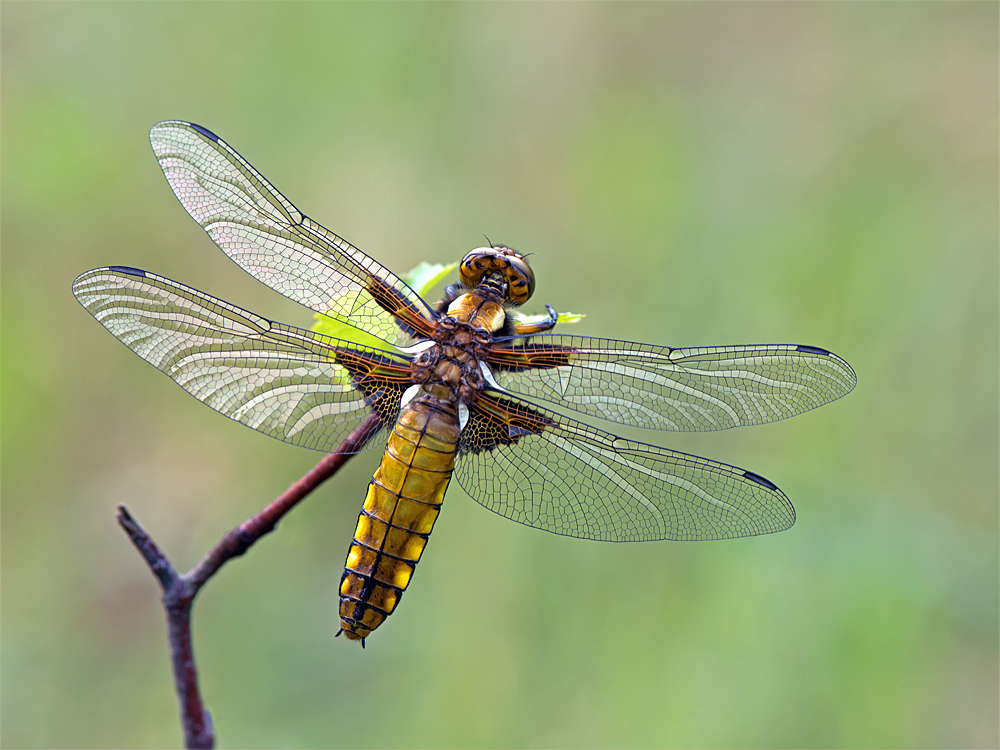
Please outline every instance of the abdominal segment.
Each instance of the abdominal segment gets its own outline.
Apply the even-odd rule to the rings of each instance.
[[[460,429],[455,405],[424,394],[407,404],[391,434],[382,462],[371,481],[346,562],[340,588],[340,614],[342,631],[350,640],[363,640],[393,612],[410,580],[438,515],[453,470],[456,447]]]

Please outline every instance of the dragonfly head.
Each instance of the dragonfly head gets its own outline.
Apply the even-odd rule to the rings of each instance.
[[[506,282],[507,301],[515,305],[520,305],[527,301],[533,293],[535,282],[533,273],[525,258],[512,249],[504,247],[481,247],[469,252],[460,263],[459,273],[462,284],[468,287],[475,287],[487,276],[493,274],[501,274]]]

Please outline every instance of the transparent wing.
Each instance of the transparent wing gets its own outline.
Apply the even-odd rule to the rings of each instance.
[[[846,361],[826,350],[811,346],[763,345],[675,348],[606,339],[555,335],[538,335],[497,343],[487,356],[499,385],[507,391],[622,424],[671,431],[704,431],[767,423],[800,414],[846,395],[856,385],[856,375]]]
[[[182,205],[228,256],[257,279],[286,296],[306,306],[364,330],[394,344],[405,342],[413,330],[425,336],[434,315],[425,302],[406,284],[380,264],[338,236],[302,214],[230,146],[206,129],[192,123],[169,121],[154,126],[150,133],[151,146],[170,185]]]
[[[470,410],[470,418],[462,434],[455,474],[464,490],[485,507],[509,519],[557,534],[604,541],[703,540],[750,536],[786,530],[795,522],[794,509],[784,494],[774,485],[757,474],[706,459],[620,438],[580,423],[498,395],[483,395]]]
[[[221,413],[274,438],[305,447],[332,453],[365,416],[374,411],[381,417],[381,427],[369,435],[366,447],[377,445],[396,421],[402,391],[409,383],[409,362],[403,357],[273,322],[173,281],[134,268],[112,267],[91,270],[74,281],[73,292],[84,308],[123,343],[174,380],[196,398]]]

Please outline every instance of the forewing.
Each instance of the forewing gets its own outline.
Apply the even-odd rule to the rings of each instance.
[[[521,402],[490,394],[482,396],[470,409],[470,417],[462,434],[455,474],[464,490],[487,508],[507,518],[543,530],[574,537],[608,541],[703,540],[750,536],[786,530],[795,522],[794,509],[785,495],[766,479],[736,467],[650,445],[627,440]]]
[[[368,413],[377,412],[381,425],[367,437],[367,448],[376,445],[395,422],[403,389],[409,385],[409,362],[403,357],[273,322],[173,281],[134,268],[112,267],[91,270],[74,281],[73,290],[80,303],[109,331],[139,355],[165,373],[196,398],[225,415],[270,436],[300,446],[332,453]]]
[[[845,360],[819,347],[787,345],[765,345],[671,348],[624,341],[560,335],[538,335],[496,343],[487,358],[501,387],[509,392],[544,401],[594,417],[645,428],[678,431],[703,431],[766,423],[797,415],[846,395],[856,384],[856,375]]]
[[[227,255],[256,278],[287,297],[315,310],[355,326],[392,343],[403,343],[413,331],[426,337],[434,315],[426,303],[407,285],[379,263],[300,212],[230,146],[209,131],[192,123],[169,121],[154,126],[150,133],[151,146],[170,185],[182,205]]]

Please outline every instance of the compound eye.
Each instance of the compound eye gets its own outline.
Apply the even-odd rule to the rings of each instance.
[[[533,272],[525,259],[521,256],[513,255],[509,257],[510,265],[507,273],[508,287],[508,294],[512,303],[520,305],[529,299],[533,293],[535,282]]]
[[[459,271],[461,283],[467,287],[475,287],[490,273],[502,273],[507,283],[509,301],[516,305],[522,304],[532,295],[534,287],[534,275],[526,260],[514,251],[504,247],[477,248],[466,255],[461,262]]]
[[[467,287],[475,287],[493,267],[493,260],[495,253],[492,248],[478,248],[469,252],[461,261],[459,270],[460,282]]]

